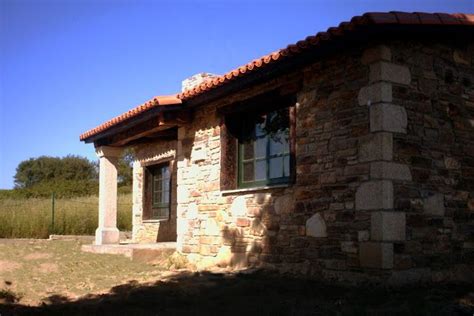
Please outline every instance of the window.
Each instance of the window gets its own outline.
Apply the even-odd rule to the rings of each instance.
[[[287,183],[290,181],[290,169],[289,118],[289,109],[285,108],[242,120],[241,135],[243,136],[239,139],[238,158],[238,183],[239,187],[251,187],[271,185]]]
[[[169,164],[162,164],[157,166],[149,167],[149,169],[151,176],[151,211],[148,219],[169,219],[170,201],[170,197],[171,177]]]

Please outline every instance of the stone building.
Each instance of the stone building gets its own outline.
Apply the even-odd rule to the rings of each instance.
[[[239,267],[260,266],[329,279],[354,281],[375,280],[396,283],[424,281],[465,280],[473,277],[474,241],[474,15],[389,12],[365,14],[248,63],[221,76],[202,74],[187,80],[183,92],[170,96],[159,96],[81,135],[81,140],[95,145],[100,161],[99,227],[96,234],[96,244],[119,243],[116,221],[116,158],[124,147],[133,147],[136,158],[133,167],[133,239],[135,243],[177,242],[177,250],[201,268],[217,265]]]

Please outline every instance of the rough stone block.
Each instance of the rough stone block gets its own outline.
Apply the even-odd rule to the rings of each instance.
[[[348,253],[352,253],[356,254],[358,250],[357,244],[355,242],[351,241],[342,241],[341,244],[341,251],[344,252]]]
[[[356,192],[356,198],[355,200],[356,210],[368,210],[393,209],[393,185],[391,181],[385,180],[379,180],[375,181],[371,181],[363,183],[360,185]]]
[[[411,82],[411,77],[410,72],[408,67],[394,64],[387,62],[378,62],[370,65],[370,71],[369,78],[370,82],[385,81],[401,84],[407,85]]]
[[[232,257],[231,247],[229,246],[222,246],[219,250],[216,257],[216,265],[220,267],[226,267],[230,265]]]
[[[391,51],[389,47],[382,45],[378,45],[367,49],[363,52],[362,59],[361,58],[362,63],[367,65],[375,62],[384,60],[385,61],[391,61],[392,57],[391,55]]]
[[[232,203],[231,206],[231,213],[233,217],[242,217],[246,216],[247,212],[247,205],[246,198],[243,196],[238,196],[240,197],[235,198]]]
[[[378,212],[373,212],[371,215],[371,237],[373,241],[404,241],[406,238],[406,217],[404,212],[391,212],[382,211]]]
[[[405,108],[401,106],[391,104],[383,103],[379,103],[371,106],[369,110],[370,112],[370,131],[373,132],[382,131],[400,133],[407,133],[407,114]]]
[[[423,205],[424,213],[428,215],[437,216],[444,216],[445,214],[444,195],[439,193],[435,193],[435,194],[423,199]]]
[[[370,175],[371,179],[385,179],[398,180],[411,181],[412,179],[411,173],[408,165],[390,162],[379,161],[377,162],[372,162],[370,165]]]
[[[381,133],[375,133],[368,136],[361,140],[359,146],[359,159],[361,162],[370,161],[380,160],[384,160],[388,161],[393,159],[393,137],[391,133],[379,132]]]
[[[365,87],[361,88],[359,92],[358,99],[359,105],[365,105],[369,106],[373,104],[382,102],[391,103],[392,101],[392,84],[385,82],[378,82]]]
[[[188,188],[184,186],[178,185],[177,190],[177,202],[180,203],[188,203],[189,197],[189,192]]]
[[[306,234],[307,236],[316,237],[327,237],[326,223],[322,217],[319,213],[316,213],[306,221]]]
[[[192,203],[190,203],[185,214],[185,217],[188,219],[196,219],[198,216],[198,207],[196,203],[194,202]]]
[[[211,236],[215,236],[220,235],[220,231],[218,223],[212,218],[208,218],[205,225],[205,229],[204,231],[205,235]]]
[[[289,213],[293,212],[295,204],[294,196],[292,195],[282,195],[284,196],[280,196],[275,199],[274,208],[276,213],[278,214]]]
[[[209,158],[208,157],[207,151],[205,147],[195,147],[194,149],[193,147],[192,158],[192,162],[196,163],[202,161],[204,161]]]
[[[459,50],[455,50],[453,53],[453,60],[457,63],[459,64],[470,65],[470,60],[469,55],[467,52]]]
[[[368,241],[370,236],[369,231],[365,230],[361,231],[358,231],[358,240],[359,242],[364,241]]]
[[[360,264],[362,267],[384,269],[393,269],[393,243],[371,242],[364,242],[359,244],[359,254]]]
[[[461,163],[456,159],[452,157],[445,157],[444,160],[445,166],[447,169],[451,169],[456,170],[461,168]]]
[[[246,218],[237,218],[236,221],[236,226],[241,227],[246,227],[250,226],[250,220]]]

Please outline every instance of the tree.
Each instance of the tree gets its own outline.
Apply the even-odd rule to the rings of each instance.
[[[132,167],[134,159],[134,154],[132,150],[128,148],[124,150],[124,151],[119,159],[117,168],[118,176],[118,181],[120,186],[130,186],[132,183],[133,176],[132,171]]]
[[[16,173],[14,177],[15,188],[30,188],[41,183],[64,181],[96,181],[98,177],[96,165],[92,162],[85,158],[79,156],[69,155],[62,158],[57,157],[41,156],[37,158],[31,158],[20,163],[16,169]]]
[[[27,197],[43,197],[48,196],[54,191],[58,197],[68,197],[98,194],[98,178],[99,166],[97,161],[91,161],[83,157],[73,155],[69,155],[61,158],[57,157],[42,156],[22,161],[18,166],[14,177],[15,187],[15,195]],[[132,150],[126,150],[119,159],[117,168],[118,174],[118,183],[121,192],[130,192],[132,180],[132,165],[134,158]]]

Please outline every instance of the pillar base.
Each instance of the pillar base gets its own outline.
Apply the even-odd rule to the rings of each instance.
[[[119,230],[116,228],[103,227],[103,228],[100,227],[96,229],[95,236],[95,245],[112,244],[118,244],[119,242]]]

